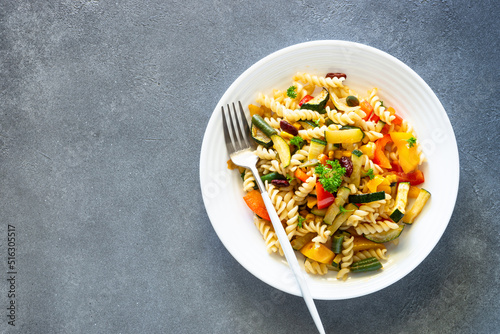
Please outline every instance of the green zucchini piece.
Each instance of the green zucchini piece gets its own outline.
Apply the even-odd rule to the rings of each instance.
[[[334,106],[338,111],[346,112],[346,113],[360,109],[359,108],[359,106],[349,106],[347,103],[346,98],[337,98],[335,94],[330,94],[330,99]]]
[[[319,160],[315,159],[311,159],[313,160],[309,160],[299,165],[298,168],[313,167],[318,165],[319,164]]]
[[[385,193],[384,191],[380,191],[378,192],[363,194],[361,194],[349,195],[349,199],[348,197],[350,203],[367,203],[385,199]]]
[[[405,214],[403,218],[403,222],[406,224],[411,224],[413,223],[415,218],[419,215],[421,211],[429,199],[431,195],[428,191],[422,188],[421,187],[419,194],[416,199],[410,210]]]
[[[398,189],[395,201],[395,208],[391,214],[390,217],[393,221],[397,223],[398,222],[402,219],[404,215],[408,197],[408,192],[410,187],[410,183],[408,182],[400,182],[398,186]]]
[[[311,209],[311,213],[317,216],[321,216],[324,217],[327,211],[326,207],[325,209],[319,209],[315,206]]]
[[[383,267],[380,261],[374,257],[373,257],[355,262],[351,265],[350,270],[352,272],[361,272],[374,271],[382,268]]]
[[[286,141],[283,138],[276,134],[275,134],[270,137],[273,142],[274,149],[276,150],[284,168],[288,166],[290,163],[291,159],[291,155],[290,148]]]
[[[293,249],[298,251],[299,250],[306,244],[312,240],[316,235],[316,233],[309,232],[309,233],[299,237],[297,237],[291,241],[291,245]]]
[[[340,129],[341,130],[333,130],[329,129],[325,130],[325,140],[329,143],[337,144],[346,143],[356,143],[362,140],[364,136],[364,132],[359,128],[349,128],[344,130]]]
[[[371,234],[366,234],[363,236],[367,239],[377,243],[385,243],[393,240],[399,237],[403,230],[405,225],[400,225],[398,229],[393,229],[383,232]]]
[[[342,187],[337,191],[337,195],[334,201],[328,208],[325,215],[324,222],[330,226],[333,222],[335,218],[340,211],[339,207],[343,206],[346,202],[350,193],[350,189],[346,187]]]
[[[337,216],[333,221],[331,225],[327,227],[327,230],[329,230],[331,235],[333,235],[344,222],[356,211],[357,207],[357,206],[351,203],[348,203],[344,208],[343,212],[337,215]]]
[[[325,113],[325,107],[329,99],[330,95],[327,89],[323,88],[319,94],[309,101],[301,105],[300,109],[306,109],[316,111],[320,113]]]
[[[281,174],[277,172],[272,172],[261,176],[261,180],[264,182],[267,181],[269,182],[275,179],[286,180],[286,177]]]
[[[267,136],[270,138],[274,135],[277,135],[277,131],[263,119],[260,115],[256,114],[252,116],[252,124],[253,124],[258,128]]]
[[[358,188],[359,187],[361,178],[362,160],[361,155],[362,157],[362,152],[358,150],[355,150],[352,152],[351,159],[353,169],[350,178],[350,182],[353,184]]]
[[[298,122],[303,128],[307,130],[315,128],[319,126],[314,122],[309,120],[300,120],[302,121],[298,121]]]
[[[311,142],[308,156],[308,160],[310,160],[317,159],[319,155],[323,153],[327,143],[324,141],[319,139],[313,138],[312,137]]]
[[[272,140],[261,130],[253,123],[252,122],[251,129],[251,135],[255,142],[267,148],[270,148],[273,144]]]

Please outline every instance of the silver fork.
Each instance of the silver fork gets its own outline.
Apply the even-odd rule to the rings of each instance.
[[[321,320],[306,282],[303,275],[297,259],[283,227],[259,174],[256,165],[258,159],[257,155],[252,153],[255,147],[255,143],[250,136],[250,130],[240,101],[239,103],[239,118],[234,103],[232,103],[232,113],[229,104],[227,105],[228,113],[228,118],[226,118],[226,113],[223,106],[221,107],[225,140],[229,155],[234,164],[250,169],[253,174],[260,191],[275,231],[287,261],[296,279],[302,295],[318,330],[321,333],[325,333]]]

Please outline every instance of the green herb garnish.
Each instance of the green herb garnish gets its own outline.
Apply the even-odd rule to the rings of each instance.
[[[367,176],[371,179],[373,179],[375,177],[374,172],[372,168],[370,168],[365,175],[366,176]]]
[[[345,209],[343,206],[340,206],[339,209],[340,209],[340,213],[350,212],[354,211],[354,209],[350,210]]]
[[[329,159],[326,163],[326,166],[318,165],[315,169],[315,174],[318,175],[319,182],[320,182],[325,190],[331,193],[335,192],[341,184],[343,180],[342,178],[346,171],[345,168],[341,167],[338,160],[333,161]],[[327,166],[329,165],[331,168]]]
[[[300,149],[304,146],[305,142],[303,138],[299,136],[294,136],[290,141],[290,145],[294,145],[298,148]]]
[[[298,227],[301,228],[303,227],[303,223],[305,220],[305,218],[301,216],[299,216],[298,219]]]
[[[412,148],[416,143],[416,138],[412,137],[406,140],[408,143],[409,148]]]
[[[290,86],[287,90],[287,96],[293,99],[295,99],[297,97],[296,86],[292,86],[294,85]]]

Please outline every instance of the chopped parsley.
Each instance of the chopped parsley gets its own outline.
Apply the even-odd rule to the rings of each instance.
[[[303,227],[303,223],[305,220],[305,218],[301,216],[299,216],[298,219],[298,227],[301,228]]]
[[[292,86],[294,85],[290,86],[287,90],[287,96],[293,99],[295,99],[297,97],[296,86]]]
[[[321,184],[325,190],[331,193],[336,192],[338,188],[341,184],[343,180],[342,178],[346,171],[345,168],[341,167],[338,160],[328,160],[326,166],[318,165],[315,169],[315,174],[318,175],[318,179]],[[331,166],[331,168],[327,166]]]
[[[354,209],[350,210],[345,209],[343,206],[340,206],[339,209],[340,209],[340,213],[350,212],[354,211]]]
[[[383,101],[381,100],[379,100],[380,104],[381,107],[385,107]]]
[[[294,145],[298,148],[301,149],[305,143],[303,138],[299,136],[294,136],[290,141],[290,145]]]
[[[416,143],[416,138],[412,137],[406,140],[408,143],[409,148],[412,148]]]
[[[373,179],[375,177],[374,172],[372,168],[370,168],[367,172],[365,176],[367,176],[371,179]]]
[[[314,120],[314,123],[319,127],[320,122],[320,118],[316,119],[318,120]]]

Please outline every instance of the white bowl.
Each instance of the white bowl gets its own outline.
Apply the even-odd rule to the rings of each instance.
[[[275,254],[269,255],[266,251],[262,237],[253,223],[252,213],[244,204],[241,178],[237,172],[228,170],[226,162],[228,158],[222,131],[221,106],[227,103],[241,101],[244,106],[254,102],[259,91],[270,95],[273,88],[285,89],[291,85],[292,76],[298,71],[321,75],[331,72],[342,72],[348,74],[345,84],[363,96],[373,87],[378,87],[381,100],[395,108],[401,116],[411,121],[428,160],[423,167],[426,180],[422,186],[433,195],[413,226],[407,226],[403,232],[398,246],[388,245],[389,258],[380,271],[364,274],[353,274],[345,281],[337,280],[333,272],[325,276],[306,275],[313,298],[328,300],[352,298],[372,293],[388,286],[402,278],[419,265],[435,246],[445,230],[453,211],[458,191],[459,171],[459,161],[456,141],[449,119],[439,100],[430,88],[413,70],[397,59],[373,47],[347,41],[325,40],[299,44],[279,50],[257,62],[236,79],[221,98],[209,121],[203,141],[200,160],[200,175],[202,195],[207,213],[218,236],[227,249],[239,263],[255,276],[270,285],[282,291],[299,296],[300,292],[285,259]],[[297,252],[300,263],[302,255]]]

